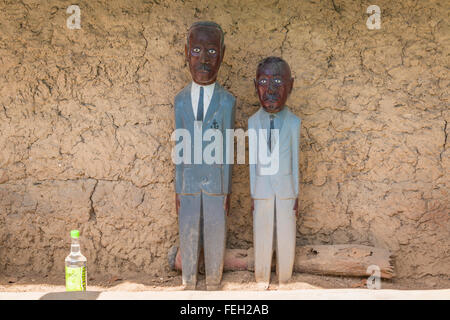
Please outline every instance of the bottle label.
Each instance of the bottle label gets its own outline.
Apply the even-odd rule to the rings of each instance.
[[[86,267],[67,267],[66,265],[65,269],[66,277],[66,291],[86,291]]]

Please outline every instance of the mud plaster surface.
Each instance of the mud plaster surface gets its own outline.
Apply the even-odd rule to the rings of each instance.
[[[372,2],[354,1],[78,1],[81,11],[81,31],[66,28],[67,1],[2,1],[0,8],[0,273],[7,275],[34,273],[53,276],[64,273],[64,258],[69,252],[69,229],[80,228],[83,253],[87,256],[90,275],[113,275],[163,277],[171,275],[166,258],[168,249],[178,241],[177,219],[175,211],[170,135],[173,129],[173,97],[191,80],[183,57],[186,31],[192,22],[207,19],[220,23],[225,32],[226,53],[218,81],[237,97],[236,127],[246,129],[248,117],[259,109],[252,81],[258,60],[269,55],[280,55],[289,62],[296,82],[288,103],[293,112],[302,118],[300,166],[300,217],[297,223],[297,244],[329,244],[356,243],[387,248],[396,255],[395,266],[398,277],[415,279],[446,278],[450,275],[450,209],[449,92],[449,1],[376,1],[381,10],[381,30],[368,30],[366,9]],[[250,209],[248,165],[235,165],[233,173],[233,191],[231,215],[228,220],[228,248],[249,248],[252,244],[252,220]]]

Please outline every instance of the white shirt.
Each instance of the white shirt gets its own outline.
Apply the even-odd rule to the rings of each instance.
[[[194,82],[192,82],[191,91],[191,96],[192,106],[195,119],[197,116],[197,112],[199,99],[200,91],[200,87],[204,88],[203,106],[204,104],[203,112],[204,110],[203,119],[205,119],[206,114],[213,95],[215,86],[215,83],[209,85],[203,86],[200,85]]]

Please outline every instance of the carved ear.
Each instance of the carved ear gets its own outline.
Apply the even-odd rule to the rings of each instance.
[[[289,91],[289,95],[292,91],[294,82],[294,78],[292,76],[291,81],[291,83]]]
[[[185,59],[187,62],[189,58],[187,44],[185,44]]]

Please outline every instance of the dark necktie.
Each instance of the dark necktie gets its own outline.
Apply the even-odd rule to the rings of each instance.
[[[196,120],[199,121],[203,121],[204,103],[204,97],[203,99],[204,93],[204,89],[201,85],[200,90],[200,92],[198,104],[197,115]]]
[[[270,121],[269,138],[269,142],[268,140],[269,146],[269,150],[272,151],[272,131],[274,128],[274,120],[275,116],[273,115],[268,116],[270,117]]]

